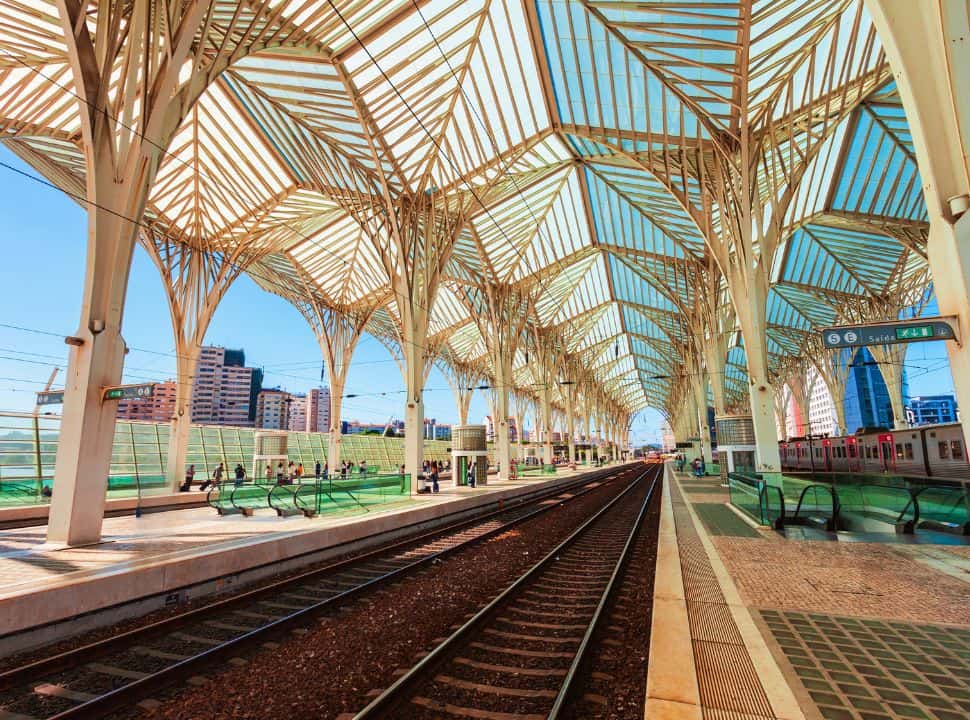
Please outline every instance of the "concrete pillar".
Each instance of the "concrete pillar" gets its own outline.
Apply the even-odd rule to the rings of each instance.
[[[89,208],[87,263],[79,328],[75,334],[83,344],[71,346],[65,383],[65,399],[56,461],[47,537],[49,542],[79,545],[100,541],[106,491],[115,429],[116,401],[101,403],[102,387],[119,384],[122,378],[125,345],[121,330],[127,282],[137,226],[112,213],[113,206],[118,208],[118,214],[126,217],[131,215],[127,195],[145,194],[145,188],[119,187],[112,192],[113,179],[108,171],[109,165],[97,163],[94,177],[89,177],[88,184],[104,190],[87,193],[101,199],[102,208]]]
[[[504,480],[509,479],[512,457],[508,418],[510,413],[509,402],[509,389],[512,379],[512,357],[510,352],[499,352],[495,369],[495,387],[493,391],[494,403],[494,422],[496,430],[495,447],[495,457],[499,472],[499,478]]]
[[[180,343],[176,341],[177,363],[177,377],[176,400],[173,417],[171,419],[166,469],[166,480],[170,491],[177,491],[184,477],[191,424],[191,407],[194,378],[201,347],[198,343],[191,343],[179,349]]]
[[[576,462],[575,424],[574,402],[573,393],[574,395],[573,384],[566,387],[566,425],[568,456],[569,462]]]
[[[82,343],[71,347],[65,382],[65,400],[57,453],[47,538],[50,542],[79,545],[100,541],[106,490],[114,436],[117,401],[101,402],[102,387],[120,384],[126,348],[121,330],[130,263],[139,226],[127,219],[141,219],[148,191],[148,179],[137,173],[132,177],[120,178],[115,174],[113,138],[103,131],[88,148],[87,177],[87,197],[93,203],[88,210],[87,262],[79,327],[75,335]]]
[[[540,390],[541,412],[542,420],[543,464],[552,464],[553,460],[552,425],[551,389],[547,384]]]
[[[894,74],[911,133],[930,222],[928,256],[940,313],[958,317],[962,346],[952,341],[946,343],[957,401],[961,408],[970,408],[970,212],[959,213],[959,199],[951,206],[950,199],[970,195],[970,80],[967,73],[970,62],[970,5],[965,2],[914,3],[909,0],[865,0]],[[970,443],[970,423],[963,423],[965,443]]]

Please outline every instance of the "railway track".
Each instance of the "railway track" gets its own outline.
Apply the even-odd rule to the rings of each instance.
[[[522,720],[558,719],[585,678],[589,653],[605,612],[624,569],[662,473],[662,464],[638,473],[639,478],[502,593],[355,716],[355,720],[457,718],[518,718]]]
[[[254,646],[305,625],[324,612],[330,611],[390,582],[396,582],[450,554],[500,534],[525,521],[602,486],[601,481],[629,479],[633,470],[613,468],[559,487],[510,506],[442,528],[195,609],[129,632],[23,665],[0,674],[0,719],[25,720],[99,717],[132,705],[168,686],[216,668]]]

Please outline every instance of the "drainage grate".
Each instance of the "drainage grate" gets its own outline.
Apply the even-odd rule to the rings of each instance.
[[[705,720],[739,720],[742,716],[768,718],[775,716],[722,593],[709,559],[691,519],[680,490],[673,483],[670,488],[680,554],[689,621],[698,677],[699,692]]]

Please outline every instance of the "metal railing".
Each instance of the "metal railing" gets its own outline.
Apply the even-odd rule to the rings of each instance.
[[[23,413],[0,412],[0,507],[48,503],[52,491],[54,470],[61,420],[60,416]],[[170,426],[166,423],[117,420],[108,480],[108,497],[124,497],[138,493],[163,493],[173,491],[165,482]],[[197,479],[210,477],[220,462],[229,469],[238,464],[250,469],[254,451],[254,428],[191,425],[185,465],[194,465]],[[404,461],[404,438],[361,435],[344,435],[341,441],[341,458],[357,463],[363,460],[369,464],[367,477],[380,475],[380,468],[397,469]],[[312,469],[316,462],[327,462],[328,435],[324,433],[294,432],[288,432],[289,460]],[[425,455],[429,460],[450,461],[450,441],[424,440]]]
[[[729,493],[730,500],[733,505],[753,519],[759,524],[781,530],[785,525],[786,515],[784,496],[781,489],[772,485],[768,485],[761,477],[740,473],[730,473],[728,477]]]

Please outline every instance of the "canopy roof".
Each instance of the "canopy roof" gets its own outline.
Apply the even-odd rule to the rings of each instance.
[[[246,3],[217,2],[208,27],[210,54],[231,52],[240,33],[261,33],[260,49],[232,58],[201,95],[165,152],[146,210],[146,223],[173,240],[228,255],[243,242],[258,257],[245,268],[261,286],[289,297],[300,294],[342,309],[376,304],[373,327],[381,335],[397,314],[379,249],[394,238],[366,231],[355,212],[372,201],[431,192],[460,197],[465,212],[435,300],[429,339],[452,361],[487,366],[486,346],[465,290],[488,283],[521,287],[533,297],[534,326],[554,330],[602,390],[625,410],[668,406],[696,345],[694,331],[698,304],[728,297],[709,245],[725,226],[724,208],[711,206],[717,175],[745,149],[763,159],[758,192],[768,199],[798,171],[799,184],[785,210],[784,235],[772,257],[768,311],[769,353],[776,367],[803,352],[814,328],[836,321],[852,298],[883,297],[926,284],[925,243],[927,220],[912,145],[899,98],[862,0],[667,0],[643,3],[567,0],[324,0],[256,0]],[[70,67],[56,4],[39,0],[0,0],[0,138],[57,185],[83,197],[85,182],[78,101],[70,91]],[[731,341],[726,385],[744,386],[740,342]],[[524,351],[516,355],[516,378],[526,390],[533,382]],[[714,331],[730,334],[733,322]]]

